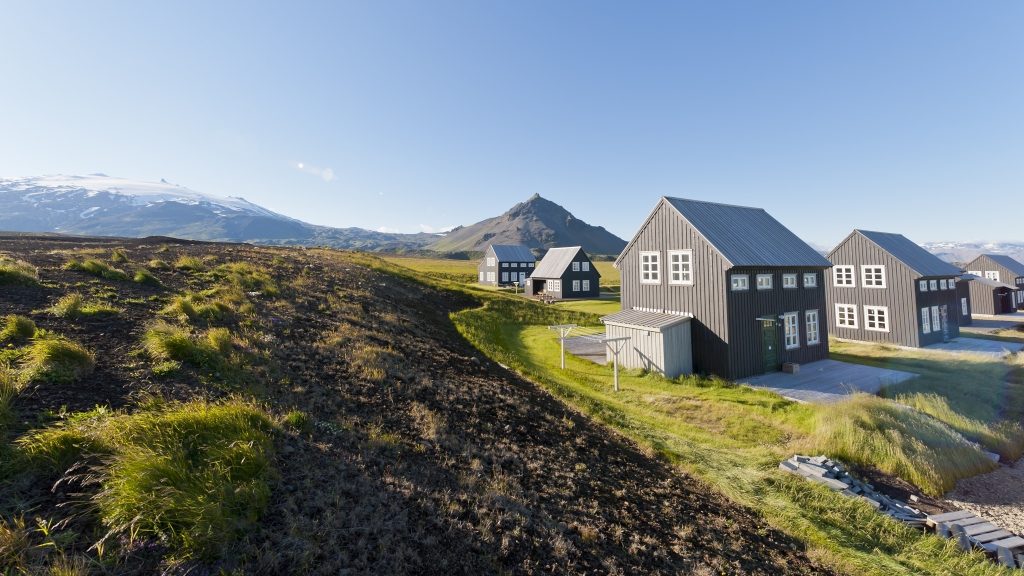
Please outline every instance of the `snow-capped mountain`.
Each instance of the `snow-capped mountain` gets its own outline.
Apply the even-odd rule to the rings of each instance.
[[[943,259],[950,262],[962,264],[970,261],[981,254],[997,254],[1006,255],[1024,263],[1024,242],[931,242],[922,244],[924,248]]]

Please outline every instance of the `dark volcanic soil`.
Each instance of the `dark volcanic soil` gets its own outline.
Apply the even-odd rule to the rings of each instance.
[[[39,266],[44,288],[0,288],[0,314],[28,314],[42,327],[78,339],[97,354],[96,373],[71,386],[40,386],[16,400],[21,430],[47,420],[46,411],[87,409],[100,404],[131,410],[136,399],[152,393],[175,399],[245,393],[279,414],[296,408],[309,414],[314,424],[308,433],[281,433],[274,458],[279,474],[258,529],[245,534],[231,553],[214,565],[189,564],[192,575],[233,569],[253,574],[798,574],[830,572],[807,559],[800,543],[764,525],[754,513],[736,505],[606,429],[573,412],[541,390],[482,357],[454,329],[447,314],[476,304],[469,296],[443,292],[363,267],[343,253],[155,240],[71,240],[21,236],[0,238],[0,250]],[[135,352],[144,327],[165,303],[159,298],[187,288],[203,289],[201,276],[183,271],[155,271],[165,289],[103,280],[59,268],[69,257],[54,250],[124,246],[132,263],[117,265],[129,270],[155,257],[170,262],[182,254],[215,257],[217,263],[248,261],[268,268],[285,289],[279,298],[256,297],[256,318],[267,355],[252,368],[252,387],[230,391],[207,383],[187,370],[170,377],[154,377],[151,362]],[[63,321],[38,312],[69,291],[105,291],[126,312],[109,320]],[[61,516],[49,491],[37,487],[12,498],[0,494],[0,511],[8,515],[15,502],[31,502],[31,514]],[[370,375],[353,360],[352,350],[372,346],[385,377]]]

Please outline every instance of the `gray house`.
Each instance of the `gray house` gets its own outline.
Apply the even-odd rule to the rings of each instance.
[[[961,272],[958,268],[942,260],[900,234],[855,230],[827,255],[833,266],[827,280],[829,305],[829,329],[835,337],[851,340],[888,343],[911,347],[921,347],[959,337],[961,305],[957,295],[956,281]]]
[[[970,292],[970,279],[967,278],[968,275],[961,275],[956,282],[957,301],[959,302],[959,311],[960,327],[972,325],[972,310]]]
[[[595,298],[599,296],[600,275],[585,251],[580,246],[570,247],[550,248],[527,279],[525,292],[529,295],[543,295],[556,299],[579,298]]]
[[[650,331],[648,337],[631,339],[630,344],[645,363],[626,365],[661,372],[670,378],[679,374],[679,356],[692,356],[692,371],[735,379],[779,369],[783,363],[807,363],[828,357],[828,336],[825,319],[826,303],[823,274],[831,263],[762,209],[675,198],[663,197],[615,262],[622,275],[622,313],[603,318],[610,333],[619,324]],[[666,330],[689,330],[688,339],[676,334],[665,336]],[[680,317],[691,318],[687,324],[675,322]],[[673,343],[689,341],[688,347]]]
[[[968,290],[971,311],[975,314],[988,315],[1009,314],[1015,312],[1016,286],[968,273],[962,276],[962,283],[966,284]]]
[[[1006,255],[990,254],[982,254],[966,265],[967,273],[997,282],[1010,285],[1014,288],[1013,301],[1014,309],[1024,309],[1024,264]],[[978,313],[988,313],[979,311]]]
[[[533,271],[536,265],[536,259],[528,247],[520,245],[495,245],[488,246],[483,258],[478,265],[478,281],[482,284],[497,286],[509,285],[523,282]]]

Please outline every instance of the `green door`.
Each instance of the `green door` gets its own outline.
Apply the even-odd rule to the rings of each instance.
[[[764,363],[764,372],[773,372],[779,370],[779,362],[777,338],[777,329],[774,321],[768,320],[762,320],[762,347]]]

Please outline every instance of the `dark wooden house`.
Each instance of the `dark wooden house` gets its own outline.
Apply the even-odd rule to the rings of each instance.
[[[586,298],[595,298],[599,296],[600,274],[581,246],[570,247],[550,248],[527,279],[525,292],[529,295],[541,295],[555,299]]]
[[[966,277],[969,275],[961,275],[956,282],[957,301],[959,302],[960,326],[968,326],[972,324],[972,311],[970,293],[970,280]]]
[[[783,363],[807,363],[828,357],[828,335],[825,317],[824,274],[830,262],[762,209],[675,198],[663,197],[615,262],[622,275],[622,311],[647,312],[643,326],[679,326],[671,321],[681,316],[689,317],[689,349],[644,350],[642,357],[665,359],[664,366],[687,365],[672,359],[674,355],[692,354],[692,371],[735,379],[779,369]],[[632,347],[669,346],[682,338],[631,339]],[[605,318],[606,327],[616,323],[617,315]],[[668,377],[677,375],[664,370]]]
[[[528,247],[520,245],[489,245],[483,258],[478,265],[478,283],[495,286],[501,286],[522,283],[533,271],[536,265],[536,258]]]
[[[1024,309],[1024,264],[1007,255],[991,254],[982,254],[967,264],[966,269],[967,273],[997,282],[1009,285],[1014,288],[1012,299],[1014,309]]]
[[[888,343],[911,347],[921,347],[959,337],[961,306],[957,296],[956,281],[960,274],[959,268],[942,260],[900,234],[855,230],[827,255],[833,266],[827,280],[829,305],[829,328],[834,337],[852,340]]]
[[[1015,312],[1016,286],[969,273],[962,276],[962,282],[966,284],[969,295],[972,314],[989,315],[1010,314]]]

